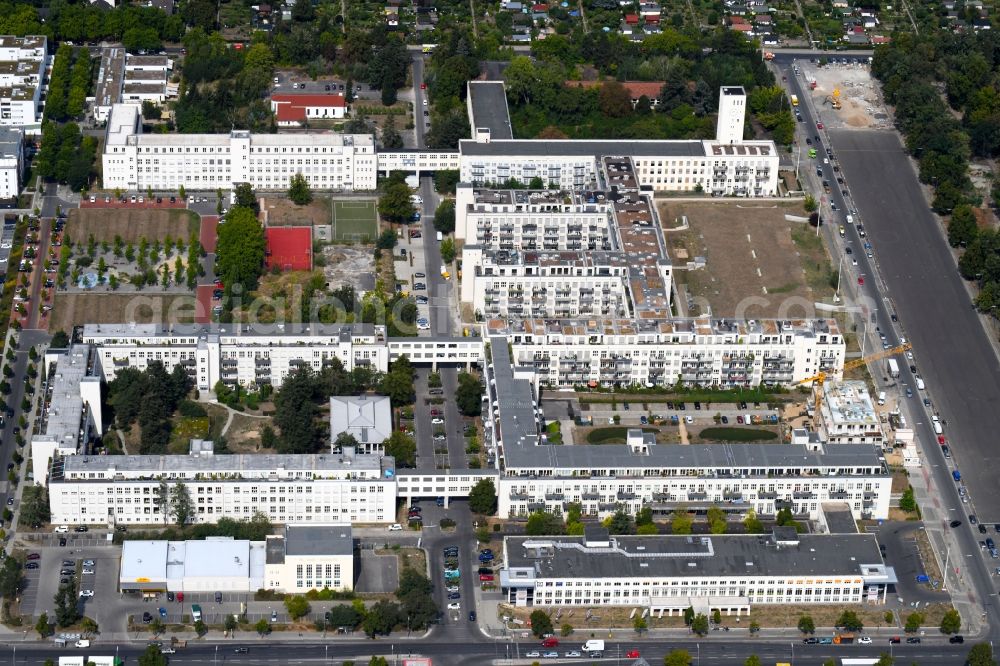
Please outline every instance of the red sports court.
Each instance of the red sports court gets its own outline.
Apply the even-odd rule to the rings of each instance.
[[[304,271],[312,270],[312,227],[269,227],[265,229],[266,247],[265,266],[270,269],[276,266],[283,271],[299,270]]]

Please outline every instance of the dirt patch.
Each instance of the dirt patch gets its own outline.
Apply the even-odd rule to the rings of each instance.
[[[913,531],[914,540],[920,556],[924,571],[932,581],[942,581],[943,577],[936,557],[932,549],[926,530],[921,529]],[[936,622],[940,623],[940,617]]]
[[[872,77],[868,66],[859,64],[818,66],[811,63],[801,63],[803,90],[808,88],[807,82],[810,76],[816,79],[817,86],[811,93],[812,103],[819,115],[819,119],[829,128],[836,127],[859,128],[886,128],[891,124],[888,117],[879,87]],[[838,110],[833,108],[834,96],[838,97],[842,108]]]
[[[88,323],[96,324],[129,322],[144,323],[193,323],[196,304],[194,295],[160,295],[152,288],[148,292],[128,294],[102,293],[81,293],[75,294],[57,293],[49,322],[50,330],[71,331],[73,327]]]
[[[138,243],[141,238],[146,238],[150,243],[157,240],[164,241],[167,237],[188,240],[192,233],[200,235],[200,218],[196,213],[182,209],[134,209],[85,208],[70,210],[66,231],[75,242],[86,242],[91,233],[98,242],[114,242],[116,236],[120,236],[125,243]]]
[[[339,244],[325,246],[322,251],[326,264],[323,270],[327,282],[332,290],[344,285],[350,285],[357,291],[371,291],[375,285],[375,263],[373,254],[374,246],[366,245],[344,245]]]
[[[308,205],[300,206],[283,197],[272,196],[261,198],[260,203],[261,210],[266,213],[267,224],[271,226],[305,226],[330,225],[332,221],[331,203],[328,198],[318,197]]]
[[[677,270],[675,274],[683,305],[685,293],[688,314],[694,316],[709,313],[716,317],[734,317],[738,319],[815,317],[813,303],[832,297],[830,261],[821,241],[807,222],[786,220],[786,215],[804,219],[808,214],[796,203],[772,203],[748,204],[667,201],[660,203],[660,213],[665,229],[675,228],[677,220],[686,215],[689,228],[665,232],[667,246],[676,266],[682,267],[697,257],[705,257],[705,269]]]
[[[234,414],[228,430],[225,434],[227,446],[233,453],[274,453],[275,449],[269,449],[261,447],[261,432],[265,425],[273,425],[271,417],[255,417],[242,414]]]

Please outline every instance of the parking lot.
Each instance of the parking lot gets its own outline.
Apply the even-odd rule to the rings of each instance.
[[[372,549],[362,549],[360,559],[360,572],[355,585],[358,593],[394,593],[398,586],[398,561],[393,551],[389,551],[383,555],[377,555]]]

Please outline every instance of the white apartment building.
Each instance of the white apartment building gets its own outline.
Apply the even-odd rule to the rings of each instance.
[[[493,320],[487,323],[491,335],[503,335],[513,343],[513,363],[533,367],[541,384],[560,386],[596,382],[601,385],[632,384],[667,386],[680,382],[690,386],[750,387],[766,384],[788,386],[823,371],[839,378],[847,348],[835,320],[752,320],[744,322],[706,318],[674,319],[664,321],[579,319],[575,320],[528,319],[516,321]]]
[[[247,131],[235,130],[226,135],[141,134],[141,108],[134,104],[115,104],[110,115],[103,158],[103,187],[129,190],[185,188],[191,190],[231,189],[238,183],[250,183],[255,190],[271,190],[286,189],[292,176],[301,172],[313,188],[325,190],[374,190],[376,186],[377,160],[373,135],[346,135],[329,132],[302,134],[252,134]]]
[[[585,536],[505,537],[500,583],[507,603],[521,607],[585,606],[642,608],[657,616],[680,615],[689,607],[707,615],[717,610],[727,615],[743,615],[755,604],[884,604],[889,586],[897,582],[895,570],[884,563],[874,534],[796,535],[793,530],[778,528],[771,535],[655,536],[608,536],[606,530],[589,530]]]
[[[658,191],[703,191],[718,196],[760,197],[776,195],[779,158],[774,142],[743,140],[747,96],[741,86],[726,86],[721,89],[719,123],[715,140],[663,140],[641,141],[598,140],[523,140],[492,137],[491,131],[475,132],[474,139],[460,141],[461,181],[477,185],[500,184],[511,178],[527,184],[537,176],[550,188],[582,189],[605,189],[610,183],[610,175],[600,163],[604,156],[621,156],[630,158],[634,164],[639,185]],[[491,118],[499,111],[492,111],[490,124],[499,127],[504,126],[501,118]]]
[[[880,447],[884,446],[885,434],[867,387],[863,381],[834,381],[824,383],[817,422],[820,439],[830,444],[870,444]],[[819,390],[819,387],[814,387],[814,391]]]
[[[19,196],[21,188],[21,176],[24,168],[23,157],[23,142],[24,132],[20,128],[0,127],[0,199],[13,199]]]
[[[339,359],[347,371],[359,366],[368,366],[383,372],[387,370],[390,355],[383,327],[364,324],[340,325],[226,325],[222,326],[131,324],[85,324],[82,330],[82,342],[95,346],[105,380],[111,381],[119,369],[133,366],[143,371],[151,361],[162,361],[169,369],[178,363],[185,367],[199,390],[211,390],[218,381],[246,386],[268,384],[279,387],[289,373],[303,364],[317,371],[334,358]]]
[[[425,172],[443,170],[451,170],[456,171],[460,169],[460,154],[456,151],[423,149],[421,150],[398,150],[378,153],[377,158],[379,175],[386,176],[393,171],[399,171],[412,172],[418,175]]]
[[[610,250],[612,204],[602,192],[586,193],[567,191],[497,190],[477,188],[467,183],[460,183],[456,189],[456,238],[484,250]]]
[[[47,37],[39,35],[22,37],[0,36],[0,126],[21,128],[25,133],[33,135],[40,133],[42,108],[41,99],[45,69],[48,60],[47,49]]]
[[[43,357],[44,399],[47,406],[33,431],[31,442],[32,467],[36,482],[45,483],[50,461],[55,454],[66,456],[85,452],[92,437],[99,437],[103,432],[103,421],[101,405],[101,377],[96,352],[88,345],[74,345],[64,350],[48,349]]]
[[[341,454],[265,455],[216,455],[203,450],[187,455],[113,455],[103,456],[73,455],[54,457],[47,477],[52,523],[115,525],[168,523],[170,519],[159,504],[158,489],[161,481],[171,487],[184,483],[195,507],[192,523],[213,523],[223,516],[242,520],[260,512],[276,523],[391,522],[395,521],[396,482],[394,478],[394,461],[391,457]]]

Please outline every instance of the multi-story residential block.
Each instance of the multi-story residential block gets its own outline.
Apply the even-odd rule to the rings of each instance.
[[[261,512],[277,523],[394,522],[396,493],[395,464],[392,457],[359,454],[213,455],[210,449],[199,448],[190,455],[57,455],[52,459],[48,480],[50,506],[53,523],[118,525],[163,523],[169,520],[159,499],[159,485],[164,482],[170,490],[183,482],[194,506],[193,523],[215,522],[223,516],[240,520]]]
[[[32,469],[36,481],[45,483],[50,461],[55,454],[66,456],[86,452],[90,441],[104,433],[101,403],[101,377],[97,355],[90,345],[74,345],[66,350],[48,349],[43,358],[43,385],[45,409],[34,427],[31,442]]]
[[[817,416],[817,429],[821,440],[831,444],[871,444],[882,447],[885,441],[885,434],[866,385],[861,381],[836,381],[825,383],[821,388],[815,386],[813,390],[822,390],[819,413]]]
[[[246,386],[268,384],[279,387],[289,373],[303,365],[317,371],[336,357],[348,371],[361,365],[383,372],[388,369],[389,354],[384,327],[364,324],[340,325],[232,325],[224,326],[131,324],[86,324],[82,330],[82,341],[95,346],[105,379],[109,382],[122,367],[136,367],[142,370],[152,361],[161,361],[168,367],[179,364],[185,367],[199,390],[210,390],[219,381]]]
[[[505,537],[500,585],[509,604],[524,607],[582,606],[593,607],[623,606],[643,609],[657,615],[681,615],[690,607],[707,616],[715,611],[739,617],[756,604],[835,604],[884,603],[890,586],[898,583],[894,569],[885,564],[873,534],[797,535],[793,529],[776,528],[771,535],[655,536],[608,536],[606,530],[592,529],[585,536]]]
[[[194,135],[142,134],[140,108],[133,104],[115,104],[110,115],[103,157],[103,184],[105,188],[138,189],[177,189],[181,186],[191,190],[229,189],[240,183],[250,183],[255,190],[286,189],[292,176],[301,173],[313,188],[328,190],[374,190],[376,186],[377,160],[373,135],[347,135],[330,132],[302,134],[252,134],[247,131],[233,131],[228,134]]]
[[[121,103],[129,103],[141,105],[144,100],[159,104],[176,94],[176,86],[169,83],[169,74],[172,68],[172,62],[167,55],[140,55],[128,54],[122,47],[105,47],[102,51],[93,111],[95,120],[100,123],[107,121],[114,105]]]
[[[20,128],[0,127],[0,199],[14,199],[19,195],[21,187],[21,177],[24,167],[24,148],[23,144],[24,132]]]
[[[484,420],[500,474],[498,484],[499,516],[526,515],[538,509],[562,513],[570,501],[581,504],[584,514],[605,517],[620,509],[633,514],[646,505],[665,515],[678,509],[705,510],[715,504],[730,513],[742,514],[751,510],[767,516],[787,507],[797,514],[817,518],[823,502],[844,502],[856,518],[888,516],[891,478],[878,451],[870,445],[840,445],[817,451],[806,445],[720,444],[680,446],[658,445],[653,436],[640,430],[630,431],[626,445],[549,445],[542,430],[536,403],[537,385],[545,379],[530,363],[513,361],[520,348],[516,341],[509,350],[506,337],[490,338],[490,358],[485,367],[490,417]],[[605,354],[599,339],[593,348],[596,355]]]
[[[0,126],[21,128],[26,134],[39,134],[41,129],[41,100],[44,76],[48,59],[47,50],[47,39],[44,35],[22,37],[0,36]]]

